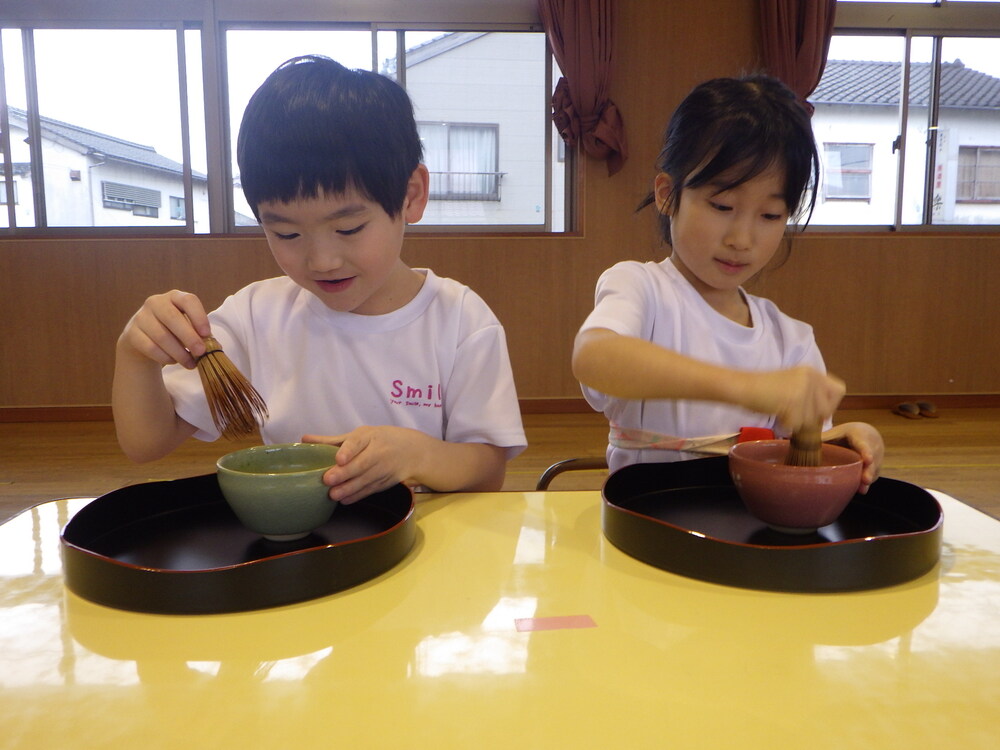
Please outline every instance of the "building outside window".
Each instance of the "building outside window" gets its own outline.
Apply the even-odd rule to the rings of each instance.
[[[889,8],[883,3],[838,1],[835,31],[822,79],[808,100],[814,105],[813,130],[822,152],[822,188],[810,222],[812,227],[923,227],[1000,226],[1000,201],[989,198],[991,188],[990,164],[1000,146],[1000,2],[896,2]]]
[[[166,7],[158,21],[142,17],[142,9],[103,0],[78,0],[73,22],[59,28],[59,0],[11,0],[13,22],[0,21],[0,51],[11,126],[9,137],[12,160],[28,167],[20,177],[21,199],[13,218],[17,231],[128,226],[150,231],[260,231],[242,195],[234,152],[239,123],[248,98],[275,67],[297,54],[326,54],[351,68],[366,68],[394,78],[409,92],[419,121],[446,124],[447,149],[429,149],[429,159],[446,163],[436,177],[435,198],[414,230],[474,227],[492,231],[563,231],[568,200],[564,175],[573,165],[557,159],[558,136],[549,118],[551,88],[558,76],[540,26],[516,2],[458,16],[446,3],[433,12],[451,16],[438,27],[433,17],[422,18],[419,30],[358,21],[361,5],[346,3],[349,21],[340,22],[329,13],[298,5],[278,22],[252,5],[202,3],[219,11],[215,23],[206,25],[199,1]],[[170,197],[167,208],[104,197],[102,181],[151,190]],[[107,76],[124,58],[143,73],[143,84],[136,87],[134,77]],[[10,213],[0,211],[0,231],[9,224]],[[478,14],[489,31],[474,31]],[[217,57],[202,61],[205,51]]]
[[[1000,148],[1000,79],[965,65],[960,59],[943,62],[936,77],[932,63],[855,60],[830,59],[820,84],[809,100],[814,104],[813,130],[823,147],[823,190],[811,224],[892,225],[897,211],[902,224],[1000,224],[1000,206],[972,205],[975,200],[984,201],[982,191],[991,189],[990,169]],[[903,72],[909,67],[906,131],[899,131]],[[929,102],[936,101],[936,125],[930,125]],[[897,195],[898,171],[903,170],[902,193]],[[885,40],[886,45],[902,46],[901,40]],[[970,190],[980,190],[979,198],[971,198]],[[844,204],[844,199],[855,199],[855,204]]]
[[[546,43],[543,33],[428,32],[424,37],[405,33],[405,86],[413,101],[428,157],[436,161],[427,165],[431,172],[442,171],[447,162],[448,178],[441,174],[437,179],[440,194],[428,204],[422,223],[433,225],[500,226],[530,230],[548,225],[553,232],[565,229],[566,162],[559,162],[557,146],[546,151],[546,133],[551,139],[556,131],[549,121],[549,93],[545,88]],[[395,77],[398,58],[389,58],[381,71]],[[552,203],[546,210],[546,173],[551,177],[548,193]]]
[[[546,139],[556,132],[549,121],[549,96],[545,89],[547,50],[543,32],[409,31],[379,31],[374,37],[370,31],[335,30],[233,29],[226,32],[229,71],[241,70],[241,80],[230,84],[231,164],[235,178],[233,197],[237,223],[252,224],[252,213],[239,190],[234,144],[242,114],[253,91],[272,69],[303,49],[324,54],[351,68],[370,67],[373,56],[378,62],[377,71],[402,83],[412,100],[431,180],[431,199],[420,222],[413,228],[476,227],[500,231],[564,231],[566,162],[560,162],[555,148],[546,151]]]
[[[12,161],[27,166],[22,182],[22,195],[14,218],[19,228],[134,227],[144,229],[177,225],[160,216],[159,206],[104,192],[102,184],[119,184],[160,193],[184,194],[184,165],[181,144],[181,110],[178,90],[177,31],[159,29],[77,29],[39,28],[23,34],[20,29],[4,28],[0,31],[8,102],[9,138]],[[207,194],[205,173],[192,168],[193,200],[199,204],[195,212],[207,230]],[[108,70],[118,69],[124,56],[144,74],[142,86],[134,85],[134,79],[107,75]],[[30,97],[26,84],[30,66],[36,83]],[[6,226],[8,217],[0,211],[0,226]],[[197,42],[197,32],[186,32],[188,39]]]
[[[357,20],[366,11],[353,0],[344,3],[345,23],[303,3],[279,23],[254,5],[203,0],[165,6],[156,21],[143,17],[141,7],[104,0],[77,0],[73,22],[60,29],[59,0],[6,0],[5,16],[21,20],[0,25],[0,50],[10,125],[8,162],[20,186],[13,217],[18,230],[126,226],[165,231],[225,232],[256,224],[242,200],[233,150],[245,102],[268,73],[287,58],[310,51],[394,77],[409,91],[419,122],[443,124],[453,140],[463,127],[496,126],[493,169],[484,131],[466,130],[462,135],[481,144],[464,152],[469,163],[459,170],[458,147],[430,148],[428,157],[443,162],[433,200],[415,230],[477,227],[489,231],[563,231],[567,226],[565,207],[572,204],[572,159],[562,162],[563,146],[549,120],[549,96],[559,75],[538,25],[503,2],[480,19],[488,30],[476,30],[475,11],[464,10],[461,18],[420,17],[419,28]],[[1000,226],[1000,204],[990,172],[1000,141],[1000,2],[919,1],[886,3],[840,0],[826,70],[812,100],[817,143],[840,145],[823,150],[825,175],[812,226],[928,227]],[[184,207],[135,206],[129,211],[103,206],[100,181],[118,182],[184,198]],[[133,77],[107,76],[125,59],[144,76],[140,87]],[[852,143],[870,146],[867,164],[858,161]],[[456,16],[448,3],[434,5],[434,14]],[[426,142],[436,145],[444,135],[426,131]],[[0,232],[9,224],[11,211],[0,212]],[[497,21],[497,14],[511,13],[511,23]]]
[[[183,166],[160,154],[152,147],[50,118],[40,116],[38,126],[41,159],[43,163],[45,223],[48,227],[107,227],[118,226],[149,227],[166,225],[166,221],[149,221],[158,218],[161,192],[183,192]],[[18,227],[38,226],[32,194],[35,172],[28,142],[30,138],[26,111],[8,106],[13,169],[17,202],[15,216]],[[204,175],[194,171],[192,178],[198,211],[207,211],[207,194]],[[0,226],[6,225],[7,212],[0,212]],[[0,178],[0,190],[6,190],[6,183]]]
[[[369,31],[330,30],[232,29],[226,35],[229,70],[244,71],[241,87],[230,87],[230,125],[233,142],[247,101],[266,74],[297,51],[308,50],[332,57],[348,67],[368,67],[373,57],[378,61],[377,71],[400,82],[411,97],[425,151],[424,158],[431,175],[431,200],[415,230],[459,226],[508,230],[563,231],[566,164],[559,164],[553,151],[547,158],[546,139],[554,130],[548,120],[548,97],[545,90],[547,49],[542,32],[379,31],[374,37]],[[253,214],[237,187],[233,194],[237,224]],[[229,154],[237,181],[235,153]]]

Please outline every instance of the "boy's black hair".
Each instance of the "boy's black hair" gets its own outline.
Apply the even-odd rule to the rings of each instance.
[[[287,202],[300,198],[316,198],[320,191],[339,194],[350,188],[380,205],[391,218],[402,210],[409,178],[422,159],[422,148],[414,119],[412,104],[406,92],[390,78],[365,70],[350,70],[325,56],[307,55],[288,60],[272,72],[252,97],[244,113],[237,142],[237,158],[242,186],[248,203],[258,219],[258,206],[265,201]]]
[[[717,78],[698,85],[681,103],[668,123],[662,149],[656,163],[657,169],[671,177],[673,188],[669,210],[660,212],[661,233],[665,241],[670,242],[670,215],[679,205],[683,189],[700,187],[724,177],[722,191],[733,188],[776,166],[785,170],[784,200],[793,219],[803,215],[807,224],[814,206],[819,175],[819,158],[808,112],[792,91],[777,79],[763,74],[739,78]],[[640,209],[656,201],[651,192],[641,204]]]

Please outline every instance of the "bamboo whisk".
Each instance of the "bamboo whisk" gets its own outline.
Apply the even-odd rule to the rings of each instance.
[[[821,425],[813,425],[799,430],[791,435],[789,450],[785,460],[785,465],[798,466],[821,466],[821,453],[822,449],[821,434]]]
[[[267,407],[262,397],[223,351],[218,341],[213,337],[205,337],[206,351],[196,362],[215,426],[222,432],[223,437],[232,440],[251,435],[268,415]]]

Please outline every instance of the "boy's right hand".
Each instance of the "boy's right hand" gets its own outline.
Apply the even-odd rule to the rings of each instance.
[[[779,425],[793,433],[801,427],[820,424],[832,417],[846,392],[846,385],[842,380],[807,366],[800,366],[791,369],[753,373],[749,373],[746,407],[754,411],[775,415]]]
[[[205,353],[204,337],[212,334],[207,314],[199,298],[193,294],[177,290],[149,297],[128,322],[118,340],[119,354],[135,354],[162,365],[178,363],[189,369],[193,369],[199,357]]]

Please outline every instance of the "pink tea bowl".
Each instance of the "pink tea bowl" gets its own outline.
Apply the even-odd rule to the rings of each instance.
[[[736,444],[729,452],[729,471],[738,493],[751,514],[772,528],[786,533],[807,534],[836,520],[854,496],[860,484],[863,461],[858,453],[848,448],[823,443],[820,466],[798,466],[785,464],[789,446],[789,440],[762,440]]]

